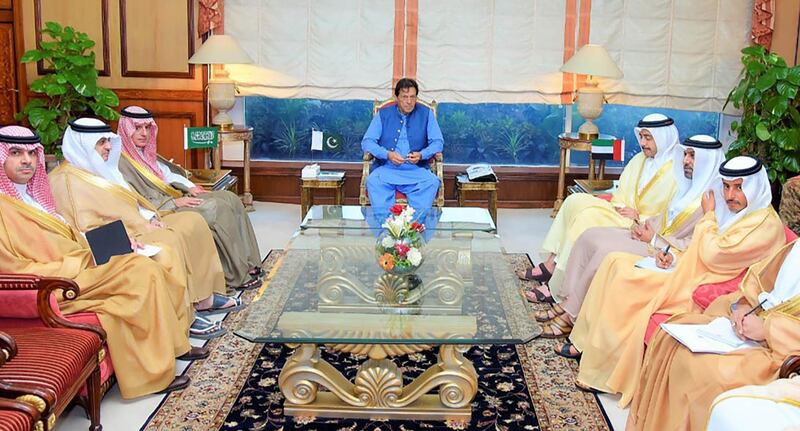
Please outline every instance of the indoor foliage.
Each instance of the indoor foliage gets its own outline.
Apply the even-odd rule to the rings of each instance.
[[[53,71],[30,83],[31,92],[40,94],[29,100],[21,113],[16,115],[19,120],[26,119],[39,135],[46,153],[60,155],[60,140],[67,126],[68,121],[86,115],[99,117],[108,120],[116,120],[119,114],[111,108],[119,105],[119,99],[112,90],[97,86],[98,72],[95,67],[95,54],[92,50],[95,44],[86,33],[79,32],[68,26],[64,27],[54,22],[47,22],[42,30],[43,35],[48,36],[50,40],[42,40],[39,48],[25,52],[20,61],[24,63],[43,61],[47,69]]]
[[[770,181],[782,183],[800,171],[800,101],[797,96],[800,85],[800,66],[788,67],[784,59],[773,53],[768,53],[762,46],[756,45],[742,49],[743,72],[741,80],[728,96],[726,103],[732,103],[734,107],[742,110],[742,119],[732,123],[731,128],[738,136],[729,149],[729,156],[744,154],[756,155],[766,164]]]

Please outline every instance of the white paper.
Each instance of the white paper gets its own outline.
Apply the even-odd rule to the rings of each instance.
[[[656,265],[655,257],[646,257],[641,259],[635,263],[635,267],[648,270],[660,272],[672,272],[674,269],[674,265],[666,269],[661,268]]]
[[[321,131],[312,130],[311,149],[311,150],[315,150],[322,151],[323,149],[323,132]]]
[[[743,340],[739,339],[734,330],[730,320],[724,317],[719,317],[707,324],[661,324],[661,328],[675,339],[695,353],[714,353],[721,354],[743,349],[761,347],[756,341]]]
[[[487,209],[474,207],[450,207],[444,208],[438,221],[442,223],[447,222],[455,222],[474,223],[487,224],[494,227],[494,224],[490,214]]]
[[[366,220],[362,212],[362,208],[359,206],[342,206],[342,218],[349,220]]]
[[[151,257],[154,256],[159,253],[162,249],[161,247],[155,246],[153,245],[145,244],[143,248],[142,249],[138,249],[137,248],[136,253],[147,257]]]

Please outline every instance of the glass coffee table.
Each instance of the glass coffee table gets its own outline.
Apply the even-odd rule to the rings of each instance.
[[[314,205],[306,214],[300,226],[303,229],[315,228],[324,229],[380,229],[381,224],[389,215],[388,210],[380,211],[371,207],[327,205]],[[415,213],[415,219],[424,224],[428,230],[450,230],[496,232],[496,226],[488,210],[484,208],[466,207],[435,207]]]
[[[284,413],[291,416],[344,417],[387,419],[470,420],[472,401],[478,389],[476,368],[462,354],[475,344],[516,344],[528,342],[541,333],[540,327],[529,318],[519,281],[506,260],[498,236],[486,232],[462,230],[427,230],[422,264],[413,275],[395,275],[384,272],[378,265],[375,253],[376,233],[369,229],[329,228],[309,228],[296,232],[270,281],[245,311],[243,322],[235,334],[253,342],[282,343],[295,349],[280,373],[279,386],[285,398]],[[438,361],[408,384],[404,384],[403,371],[390,358],[431,349],[438,349]],[[320,347],[365,357],[353,382],[320,356]]]

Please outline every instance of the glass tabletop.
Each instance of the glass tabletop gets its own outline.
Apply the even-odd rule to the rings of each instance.
[[[376,252],[376,234],[370,229],[315,229],[309,228],[296,233],[266,285],[246,310],[242,325],[234,333],[253,342],[337,344],[513,344],[528,342],[541,333],[541,328],[529,316],[519,281],[504,254],[497,236],[486,232],[430,230],[424,232],[426,243],[422,250],[423,262],[413,275],[396,275],[388,273],[379,267]]]
[[[378,229],[389,215],[388,210],[378,210],[370,206],[364,206],[313,205],[301,222],[301,229],[317,228],[322,229]],[[415,219],[421,222],[430,230],[452,230],[496,232],[495,224],[488,210],[484,208],[466,207],[434,207],[427,210],[415,212]]]

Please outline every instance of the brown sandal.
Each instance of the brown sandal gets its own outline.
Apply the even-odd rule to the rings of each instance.
[[[548,321],[543,328],[543,331],[540,337],[543,338],[553,339],[567,337],[571,332],[573,325],[569,323],[560,316],[556,316],[556,317]],[[556,330],[560,332],[557,335]]]
[[[554,298],[550,295],[545,294],[535,288],[525,291],[525,296],[528,302],[535,303],[540,303],[555,304]]]
[[[557,304],[550,304],[550,307],[546,310],[542,311],[538,311],[534,313],[534,318],[539,322],[546,322],[564,314],[566,312]]]

